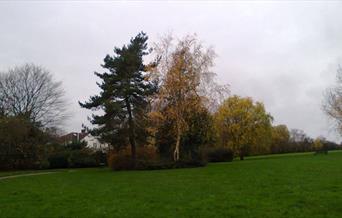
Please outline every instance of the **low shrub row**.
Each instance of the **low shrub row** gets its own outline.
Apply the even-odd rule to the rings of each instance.
[[[211,148],[207,148],[205,151],[206,158],[208,161],[209,162],[229,162],[233,161],[234,156],[234,152],[231,149],[222,147],[215,147]]]
[[[51,155],[48,159],[49,164],[49,168],[75,168],[90,167],[94,167],[99,166],[105,164],[105,154],[101,152],[95,152],[85,149],[81,149],[83,150],[68,150],[59,152]]]
[[[166,169],[185,168],[200,167],[204,166],[209,162],[225,162],[232,161],[234,156],[232,150],[225,148],[212,148],[204,149],[200,152],[202,153],[198,158],[194,159],[182,159],[176,162],[172,160],[159,158],[155,149],[150,147],[145,147],[141,148],[138,148],[136,153],[137,155],[136,160],[132,160],[130,152],[130,149],[125,149],[120,151],[116,151],[109,154],[108,159],[108,166],[113,170],[155,170]]]

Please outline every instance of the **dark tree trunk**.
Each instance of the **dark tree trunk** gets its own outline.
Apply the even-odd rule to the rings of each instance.
[[[131,145],[131,157],[134,162],[136,159],[136,150],[135,133],[135,127],[132,114],[131,105],[129,101],[127,99],[126,101],[126,105],[128,113],[128,118],[129,118],[128,122],[129,126],[129,141]]]
[[[244,160],[244,151],[242,148],[239,153],[240,160]]]

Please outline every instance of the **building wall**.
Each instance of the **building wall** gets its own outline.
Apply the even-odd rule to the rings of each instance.
[[[87,147],[90,148],[97,150],[101,150],[103,151],[107,149],[108,149],[108,145],[104,143],[102,143],[95,137],[89,134],[88,135],[84,137],[81,141],[83,141],[87,143]]]

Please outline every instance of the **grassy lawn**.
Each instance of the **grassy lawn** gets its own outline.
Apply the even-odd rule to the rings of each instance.
[[[321,217],[338,218],[342,217],[342,152],[334,152],[327,155],[286,155],[252,158],[242,161],[236,161],[229,163],[212,164],[203,168],[150,171],[112,172],[107,169],[83,169],[72,171],[61,171],[57,173],[7,179],[0,180],[0,217],[167,217],[258,217],[262,218],[291,217]]]

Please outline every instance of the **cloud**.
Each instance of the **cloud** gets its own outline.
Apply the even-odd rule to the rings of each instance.
[[[338,140],[337,134],[330,131],[332,127],[321,110],[322,94],[326,87],[333,83],[338,63],[342,63],[342,16],[339,10],[342,4],[338,2],[224,2],[219,3],[199,2],[141,2],[47,2],[0,2],[0,49],[0,71],[5,70],[14,65],[30,62],[43,65],[53,73],[56,79],[63,81],[73,116],[65,125],[66,131],[79,130],[90,112],[79,107],[76,101],[85,100],[99,91],[95,83],[97,79],[93,74],[94,71],[102,72],[100,65],[105,55],[112,52],[113,47],[127,43],[130,38],[142,30],[148,33],[151,43],[161,35],[170,31],[179,36],[195,32],[206,45],[214,47],[218,55],[215,68],[220,82],[230,84],[233,93],[254,98],[265,103],[266,108],[275,117],[275,123],[283,123],[292,128],[300,128],[313,137],[324,135],[331,139]]]

